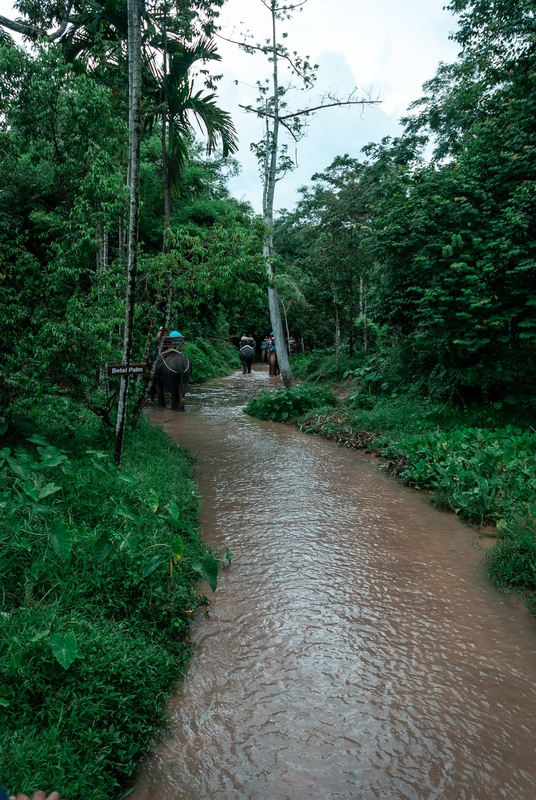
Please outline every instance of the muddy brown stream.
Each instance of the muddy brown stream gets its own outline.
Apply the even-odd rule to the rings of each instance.
[[[500,594],[488,583],[475,533],[452,516],[435,511],[423,496],[384,476],[377,461],[291,427],[251,419],[241,412],[247,397],[272,380],[260,369],[249,376],[234,375],[194,389],[187,396],[187,414],[155,410],[149,416],[195,456],[203,504],[202,521],[207,542],[233,550],[233,565],[222,573],[209,618],[201,616],[194,624],[195,653],[187,680],[171,701],[172,727],[143,770],[131,800],[290,800],[336,798],[400,800],[533,800],[536,796],[536,622],[517,600]]]

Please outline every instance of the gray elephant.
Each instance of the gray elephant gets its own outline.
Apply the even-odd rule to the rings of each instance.
[[[150,393],[152,401],[158,392],[158,406],[165,408],[166,404],[164,392],[167,388],[171,395],[171,410],[184,411],[184,400],[191,374],[191,365],[186,355],[175,350],[162,352],[157,361],[154,379]]]
[[[269,351],[269,376],[276,376],[280,374],[279,365],[277,355],[275,350]]]
[[[241,347],[239,351],[239,356],[241,360],[243,368],[243,374],[251,373],[251,369],[255,355],[255,350],[253,346],[246,344]]]

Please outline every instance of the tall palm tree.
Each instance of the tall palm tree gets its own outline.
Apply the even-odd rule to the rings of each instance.
[[[186,44],[175,38],[169,38],[164,28],[163,40],[160,45],[163,55],[163,67],[158,70],[153,70],[154,82],[149,94],[152,99],[155,112],[146,122],[152,126],[158,117],[161,121],[163,192],[164,196],[164,251],[167,246],[167,232],[170,227],[172,195],[187,158],[188,144],[196,122],[205,134],[208,154],[221,142],[224,157],[235,152],[238,146],[237,133],[229,113],[218,107],[215,92],[196,91],[191,73],[193,66],[198,62],[219,61],[220,57],[216,50],[215,41],[206,37],[201,37],[192,44]]]

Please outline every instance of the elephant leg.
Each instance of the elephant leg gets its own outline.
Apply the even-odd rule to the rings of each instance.
[[[164,392],[164,385],[162,379],[157,379],[158,404],[159,407],[165,408],[166,404]]]
[[[185,401],[186,385],[182,378],[178,390],[178,411],[185,412]]]
[[[180,384],[177,382],[173,382],[171,389],[171,409],[175,411],[179,410],[180,396]]]

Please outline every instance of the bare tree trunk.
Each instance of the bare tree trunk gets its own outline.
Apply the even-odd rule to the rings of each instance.
[[[129,65],[129,174],[130,204],[125,306],[125,319],[122,364],[128,364],[131,360],[135,303],[138,237],[140,179],[141,104],[141,27],[140,0],[128,0],[128,43]],[[127,409],[128,391],[128,376],[122,376],[119,393],[114,458],[116,465],[120,466],[122,456]]]
[[[334,291],[334,296],[335,324],[335,346],[336,364],[339,364],[340,338],[340,326],[338,304],[338,295],[336,291]]]
[[[268,294],[271,322],[281,375],[285,385],[288,389],[296,384],[290,368],[289,360],[285,345],[277,290],[275,282],[275,268],[273,256],[273,223],[274,201],[278,159],[279,109],[278,58],[276,35],[276,11],[275,0],[271,0],[272,28],[273,95],[274,99],[273,120],[273,128],[270,135],[268,118],[266,114],[266,139],[265,178],[263,190],[263,215],[265,224],[267,228],[263,250],[269,282]]]
[[[366,295],[367,287],[366,282],[363,282],[363,332],[364,352],[367,353],[368,351],[368,329],[367,306],[367,302]]]
[[[282,303],[283,310],[285,322],[286,333],[287,349],[289,357],[289,359],[291,355],[290,346],[290,337],[288,323],[287,315],[285,305]]]
[[[152,320],[147,338],[145,352],[145,362],[148,368],[146,374],[141,376],[137,384],[138,392],[138,398],[133,412],[131,424],[133,428],[136,426],[141,415],[142,410],[149,393],[155,374],[158,359],[162,351],[164,340],[164,335],[160,336],[157,352],[153,360],[149,358],[150,345],[152,342],[152,332],[154,328]],[[166,306],[163,320],[162,335],[168,330],[172,304],[173,292],[172,273],[170,272],[168,276],[168,281]]]
[[[354,319],[353,320],[354,312],[353,281],[353,266],[350,260],[349,275],[349,354],[351,358],[354,354],[354,337],[353,333]]]
[[[163,74],[164,104],[162,115],[162,173],[164,204],[164,222],[163,245],[163,254],[168,253],[170,249],[169,244],[169,230],[171,223],[171,178],[167,150],[168,118],[168,94],[167,75],[168,67],[167,18],[166,14],[168,6],[164,6],[163,56]],[[171,122],[168,127],[171,134]]]
[[[109,261],[109,237],[108,230],[104,227],[103,236],[102,261],[102,266],[103,272],[107,273]]]

